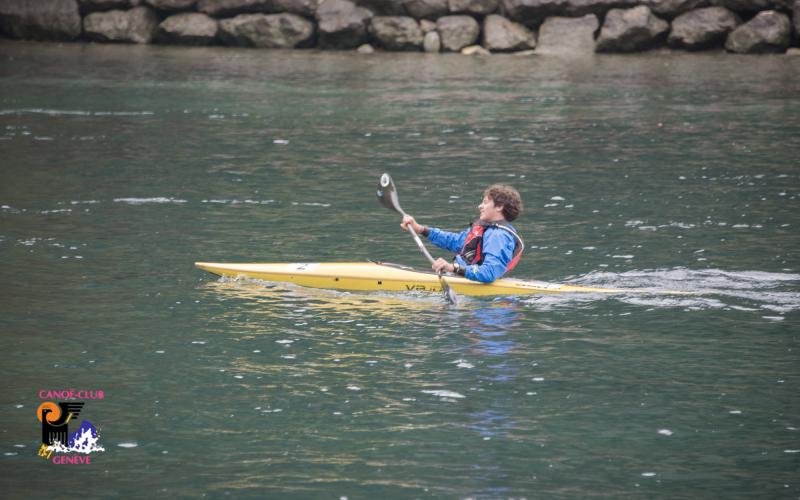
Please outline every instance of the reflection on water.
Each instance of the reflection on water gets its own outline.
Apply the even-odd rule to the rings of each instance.
[[[293,304],[302,303],[317,312],[334,316],[356,313],[375,314],[386,314],[402,317],[403,313],[430,312],[432,306],[442,304],[441,295],[411,292],[400,295],[380,292],[368,293],[356,293],[326,289],[302,287],[285,283],[273,283],[257,280],[224,278],[216,280],[212,279],[204,285],[211,296],[218,296],[222,300],[238,299],[245,303],[260,306],[258,310],[265,314],[275,314],[277,310],[264,306],[273,305],[288,307]]]
[[[259,378],[280,372],[284,377],[297,375],[308,383],[291,383],[290,395],[303,396],[321,390],[330,395],[332,389],[323,381],[330,370],[337,370],[354,395],[361,393],[369,384],[358,372],[359,367],[403,363],[402,381],[393,377],[392,385],[411,385],[402,399],[388,394],[373,395],[391,406],[400,404],[409,419],[416,413],[408,404],[418,400],[420,394],[432,394],[445,403],[456,403],[463,398],[470,398],[469,391],[456,392],[433,372],[424,369],[425,360],[444,354],[448,365],[467,371],[478,369],[480,374],[471,390],[484,391],[490,386],[494,392],[499,384],[512,387],[517,378],[531,375],[518,364],[507,359],[518,349],[524,351],[532,345],[523,346],[518,336],[524,304],[508,299],[485,300],[467,299],[457,311],[447,306],[441,295],[392,295],[380,293],[352,293],[308,288],[250,280],[219,279],[202,285],[208,300],[218,296],[221,301],[239,301],[250,313],[251,319],[241,325],[245,330],[240,338],[275,332],[264,328],[267,321],[278,319],[291,319],[303,328],[285,330],[278,341],[287,347],[305,341],[313,342],[317,357],[304,354],[283,354],[280,361],[268,363],[232,359],[231,364],[238,373]],[[517,428],[513,398],[499,396],[482,400],[489,405],[479,411],[470,411],[463,426],[483,438],[507,436]],[[366,342],[378,335],[396,336],[398,331],[419,343],[380,351],[344,352],[337,346],[344,342]],[[355,337],[340,331],[346,325],[368,327],[368,337]],[[441,344],[431,341],[420,328],[421,321],[444,331],[435,337]],[[392,322],[393,331],[384,331],[381,320]],[[487,480],[502,479],[487,468]],[[382,409],[378,412],[390,416],[394,411]],[[263,408],[262,413],[273,413],[275,408]],[[238,321],[233,317],[224,317],[227,323]],[[332,343],[325,340],[325,335],[337,339]]]
[[[526,375],[519,373],[519,368],[508,363],[505,357],[513,352],[515,348],[520,347],[519,342],[514,340],[514,333],[518,330],[521,306],[517,303],[501,299],[493,302],[489,305],[470,311],[464,323],[466,339],[470,342],[469,352],[478,356],[478,359],[485,358],[486,372],[482,377],[491,383],[513,383],[517,377]],[[470,413],[470,417],[474,422],[466,426],[477,433],[485,440],[506,435],[517,427],[513,414],[514,408],[513,401],[501,399],[491,399],[488,407],[480,411]],[[497,476],[498,471],[489,469],[482,472],[488,476]],[[499,477],[492,477],[493,480],[502,480],[502,472]]]
[[[472,352],[500,356],[508,353],[514,349],[516,343],[511,339],[518,326],[520,314],[517,309],[521,308],[519,304],[508,300],[493,301],[490,306],[480,307],[472,311],[465,323],[467,339],[472,343]]]

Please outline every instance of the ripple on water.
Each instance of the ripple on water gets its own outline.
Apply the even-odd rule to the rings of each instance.
[[[41,114],[51,116],[141,116],[153,116],[155,113],[151,111],[97,111],[75,110],[63,110],[43,108],[23,108],[19,109],[8,109],[0,110],[0,116],[7,115],[34,115]]]
[[[457,392],[446,390],[423,390],[420,392],[427,394],[431,394],[431,395],[446,399],[462,399],[466,397],[464,395]]]
[[[636,270],[619,273],[597,271],[566,281],[572,284],[612,288],[632,289],[636,293],[608,295],[604,298],[619,300],[625,303],[659,308],[714,309],[746,311],[769,311],[780,314],[800,310],[800,274],[753,271],[732,272],[716,269],[693,270],[684,268]],[[573,306],[598,300],[599,296],[564,295],[527,298],[524,302],[537,307],[549,308]],[[771,321],[782,321],[784,317],[773,314],[762,317]],[[688,295],[672,295],[663,293],[670,290],[691,293]]]
[[[132,205],[151,204],[180,204],[187,203],[187,200],[170,197],[151,197],[141,198],[131,197],[129,198],[115,198],[113,201],[117,203],[124,203]]]

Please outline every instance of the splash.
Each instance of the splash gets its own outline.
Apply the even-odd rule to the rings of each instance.
[[[89,421],[84,420],[78,430],[69,434],[68,446],[65,446],[61,443],[57,441],[52,445],[47,447],[47,451],[53,451],[59,453],[69,453],[74,452],[86,454],[94,452],[102,452],[106,450],[99,444],[99,434],[94,426]]]

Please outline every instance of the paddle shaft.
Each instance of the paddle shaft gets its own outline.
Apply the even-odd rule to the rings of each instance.
[[[378,199],[382,205],[397,212],[405,217],[407,215],[401,207],[399,201],[395,187],[390,175],[386,173],[381,176],[377,193]],[[451,288],[445,279],[443,271],[439,270],[437,274],[445,296],[448,301],[456,305],[458,304],[458,296]],[[413,228],[411,224],[406,227],[411,234],[416,244],[432,265],[435,261]]]
[[[408,224],[407,229],[411,234],[415,242],[419,248],[427,258],[432,265],[435,259],[432,256],[424,245],[416,232],[413,228],[411,224]],[[400,212],[405,216],[406,215],[404,212]]]

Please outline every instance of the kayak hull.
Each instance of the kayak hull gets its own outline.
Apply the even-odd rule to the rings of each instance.
[[[425,292],[442,293],[442,288],[437,274],[397,265],[372,262],[316,263],[220,263],[196,262],[195,266],[216,275],[233,278],[241,277],[274,282],[285,282],[307,287],[355,291]],[[469,296],[578,293],[619,293],[629,291],[624,289],[589,287],[503,278],[491,283],[481,283],[458,276],[444,276],[447,283],[457,294]]]

